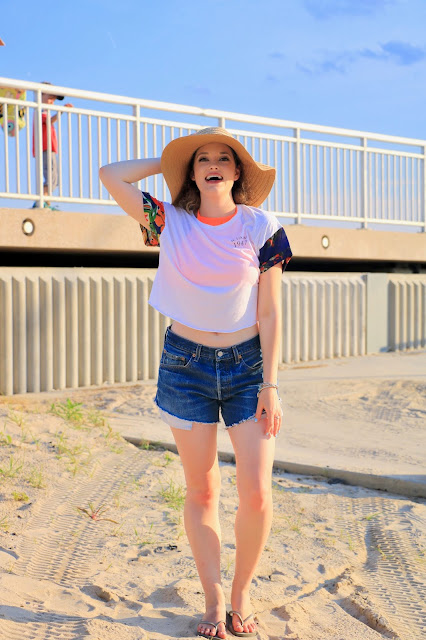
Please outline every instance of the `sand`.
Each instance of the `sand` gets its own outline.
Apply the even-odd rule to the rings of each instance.
[[[123,440],[110,426],[107,415],[137,402],[148,418],[151,414],[154,385],[143,385],[14,398],[0,398],[0,638],[7,640],[77,639],[128,640],[194,637],[197,624],[203,613],[203,597],[181,518],[185,479],[177,454],[158,448],[136,447]],[[274,515],[272,531],[253,583],[252,602],[259,624],[258,637],[263,640],[377,640],[385,638],[419,640],[426,635],[426,501],[326,481],[323,477],[299,476],[278,472],[273,475]],[[222,489],[220,511],[223,541],[222,566],[224,590],[229,597],[234,561],[233,525],[237,503],[234,464],[221,462]]]

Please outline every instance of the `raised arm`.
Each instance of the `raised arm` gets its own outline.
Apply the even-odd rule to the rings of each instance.
[[[120,207],[129,215],[146,228],[148,223],[144,214],[141,192],[133,183],[150,176],[161,173],[160,158],[148,158],[150,159],[131,160],[114,163],[101,167],[99,171],[99,175],[102,182],[108,191]]]

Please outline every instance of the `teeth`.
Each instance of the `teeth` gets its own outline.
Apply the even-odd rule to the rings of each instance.
[[[212,176],[207,176],[206,180],[208,181],[215,180],[221,180],[222,178],[222,176],[218,175],[210,175]]]

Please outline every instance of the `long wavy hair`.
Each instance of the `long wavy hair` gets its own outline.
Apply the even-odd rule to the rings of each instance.
[[[190,214],[196,215],[196,212],[199,210],[201,202],[200,192],[195,182],[191,177],[193,170],[195,156],[197,151],[195,151],[190,160],[184,182],[180,192],[173,202],[174,206],[179,207],[185,210]],[[236,204],[246,204],[247,196],[244,186],[244,181],[243,166],[236,152],[231,148],[232,153],[235,161],[236,167],[240,170],[240,174],[238,180],[234,182],[232,189],[232,195],[233,199]]]

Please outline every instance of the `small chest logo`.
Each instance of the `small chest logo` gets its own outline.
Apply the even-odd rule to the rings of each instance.
[[[239,248],[246,247],[248,243],[248,240],[247,235],[242,235],[231,239],[232,244],[235,248]]]

